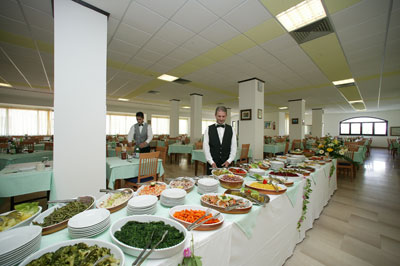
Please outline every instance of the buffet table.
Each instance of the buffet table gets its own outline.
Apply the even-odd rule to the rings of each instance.
[[[268,144],[264,144],[264,148],[263,152],[266,153],[270,153],[274,154],[279,153],[284,153],[285,149],[286,142],[282,142],[284,143]]]
[[[280,195],[270,195],[270,201],[265,208],[255,205],[248,214],[224,214],[225,222],[220,229],[213,231],[195,231],[188,233],[193,235],[196,256],[202,256],[203,265],[283,265],[287,258],[291,256],[297,243],[304,239],[305,231],[312,227],[314,219],[318,218],[323,208],[327,203],[330,197],[336,189],[336,171],[331,172],[331,167],[337,163],[334,159],[332,163],[327,163],[308,177],[311,183],[312,193],[311,191],[306,218],[298,232],[297,225],[303,209],[303,187],[306,183],[306,179],[299,180],[288,192]],[[41,248],[66,240],[70,239],[67,228],[58,232],[42,237]],[[184,254],[179,253],[170,258],[145,261],[146,265],[176,265],[181,262]],[[185,205],[200,205],[200,196],[196,188],[186,196]],[[156,216],[169,217],[169,208],[164,207],[158,202]],[[127,216],[127,210],[124,208],[110,216],[112,223],[123,217]],[[109,229],[94,238],[112,242]],[[131,265],[135,257],[125,254],[126,261],[125,265]],[[226,191],[221,186],[219,192]],[[247,177],[246,180],[255,180]],[[190,245],[188,240],[186,247]]]
[[[192,150],[191,157],[192,163],[194,160],[195,166],[195,176],[197,176],[198,168],[198,164],[200,163],[204,164],[203,165],[207,163],[203,150]],[[241,148],[238,148],[237,151],[234,161],[236,161],[240,159],[241,152]],[[252,158],[252,149],[249,149],[248,156],[250,158]],[[204,174],[206,173],[206,169],[204,167]]]
[[[49,161],[53,159],[53,151],[44,150],[42,151],[36,151],[36,150],[32,153],[8,154],[0,153],[0,170],[4,168],[6,166],[10,164],[24,163],[29,162],[38,162],[43,160],[43,157],[47,157]]]
[[[107,157],[106,160],[106,175],[108,182],[108,186],[110,189],[114,189],[115,180],[120,179],[125,179],[139,176],[138,175],[139,167],[139,159],[134,157],[131,161],[123,160],[118,157]],[[158,165],[157,173],[160,177],[164,174],[164,170],[161,159],[158,159]]]

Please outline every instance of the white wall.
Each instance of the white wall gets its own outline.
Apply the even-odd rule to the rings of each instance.
[[[392,110],[394,111],[370,112],[366,112],[338,114],[325,114],[324,116],[325,134],[329,134],[333,136],[339,136],[339,124],[342,120],[353,117],[364,116],[370,116],[387,120],[388,122],[388,136],[379,136],[373,137],[372,147],[387,147],[387,138],[391,138],[390,133],[390,126],[400,126],[400,110]],[[368,138],[370,137],[366,136]]]
[[[278,132],[279,124],[279,112],[275,112],[269,113],[268,112],[264,114],[264,135],[267,136],[274,136],[279,135],[279,130]],[[265,122],[270,120],[271,124],[274,122],[275,122],[275,130],[271,128],[272,129],[265,129]]]

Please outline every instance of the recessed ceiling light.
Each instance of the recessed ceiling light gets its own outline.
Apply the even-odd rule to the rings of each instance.
[[[123,98],[118,98],[119,101],[129,101],[129,99]]]
[[[11,87],[13,86],[7,83],[0,83],[0,86],[5,87]]]
[[[355,103],[361,103],[364,101],[362,100],[356,100],[354,101],[349,101],[350,104]]]
[[[190,109],[190,106],[182,106],[183,109]]]
[[[284,110],[284,109],[288,109],[288,107],[287,107],[283,106],[285,107],[279,107],[279,109]]]
[[[178,77],[173,76],[165,74],[162,75],[157,78],[159,79],[170,82],[174,81],[178,79]]]
[[[336,86],[341,85],[352,83],[354,83],[355,82],[353,78],[351,78],[349,79],[342,80],[336,81],[331,82]]]
[[[327,17],[323,6],[320,0],[306,0],[289,9],[277,15],[276,17],[285,28],[288,32],[295,30],[325,17]]]

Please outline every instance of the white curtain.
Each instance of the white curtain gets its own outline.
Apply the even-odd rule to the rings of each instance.
[[[107,115],[106,120],[106,134],[114,135],[119,134],[123,135],[128,134],[129,130],[132,125],[136,123],[136,118],[135,116],[127,115]]]
[[[170,124],[170,118],[165,116],[155,116],[153,115],[151,119],[151,125],[153,133],[153,134],[157,135],[164,134],[169,134],[170,132],[170,127],[169,122]]]
[[[179,121],[179,134],[189,134],[189,119],[187,118],[180,118]]]
[[[204,134],[204,132],[208,126],[213,124],[217,122],[214,120],[202,120],[202,134]]]
[[[0,135],[4,136],[5,135],[10,135],[8,134],[7,121],[7,109],[5,108],[0,108]]]

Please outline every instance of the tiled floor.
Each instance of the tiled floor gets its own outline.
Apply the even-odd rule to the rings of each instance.
[[[381,149],[372,149],[371,155],[357,173],[356,179],[352,182],[346,177],[338,176],[338,188],[328,204],[323,211],[319,219],[315,221],[313,229],[309,230],[303,242],[297,245],[292,257],[286,261],[285,266],[340,265],[375,265],[379,266],[400,265],[400,158],[393,160],[387,150]],[[179,163],[165,164],[165,170],[166,182],[171,178],[181,176],[194,176],[194,164],[187,165],[187,157],[183,157]],[[8,210],[8,202],[4,201],[0,207],[0,212]],[[199,173],[203,171],[201,167]],[[44,206],[45,202],[40,203]]]

